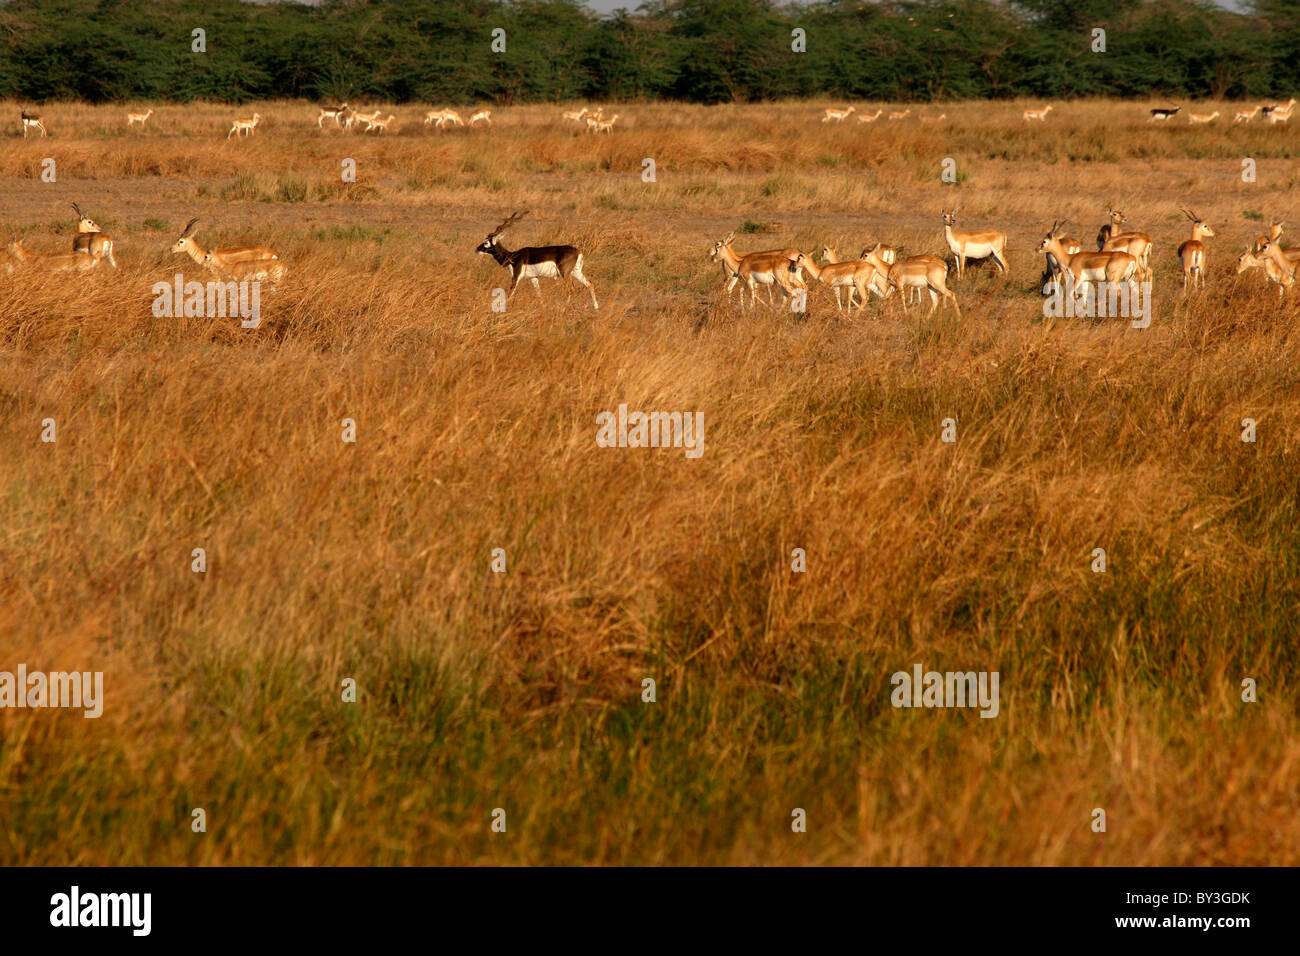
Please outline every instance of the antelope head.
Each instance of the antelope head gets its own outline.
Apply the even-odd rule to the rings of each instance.
[[[70,203],[79,217],[78,232],[100,232],[102,231],[98,224],[84,213],[80,208],[77,202]]]
[[[722,250],[729,246],[735,237],[735,233],[733,230],[722,239],[714,243],[710,251],[710,261],[717,261],[721,256]]]
[[[518,210],[496,227],[476,249],[477,253],[493,255],[500,238],[508,227],[527,214],[527,210]]]
[[[192,244],[191,235],[194,225],[199,221],[198,218],[193,218],[188,223],[180,236],[173,245],[171,251],[174,253],[188,252]]]

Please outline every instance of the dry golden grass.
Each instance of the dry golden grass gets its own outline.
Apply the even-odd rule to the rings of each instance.
[[[116,238],[120,270],[69,282],[0,275],[0,495],[0,668],[104,670],[105,714],[0,710],[0,862],[43,864],[465,863],[1294,864],[1300,861],[1295,640],[1300,609],[1300,308],[1233,268],[1243,242],[1293,213],[1297,132],[1258,126],[1151,127],[1142,104],[1064,104],[1043,124],[1022,124],[1024,104],[944,104],[949,123],[820,124],[823,103],[728,108],[626,107],[613,136],[579,136],[555,106],[494,111],[494,128],[438,134],[419,125],[425,108],[399,107],[396,135],[364,137],[317,130],[311,104],[258,104],[265,121],[250,140],[224,142],[231,118],[253,108],[159,106],[146,129],[126,131],[125,107],[48,106],[49,140],[7,140],[0,223],[47,253],[68,247],[75,199]],[[955,288],[964,318],[881,306],[841,319],[827,290],[814,287],[807,316],[728,305],[707,245],[748,221],[737,247],[858,248],[875,240],[945,256],[939,210],[957,203],[964,227],[1007,231],[1010,277],[976,266]],[[1041,316],[1037,239],[1059,217],[1089,245],[1109,201],[1156,238],[1153,326]],[[269,243],[291,267],[253,331],[229,319],[154,319],[151,284],[199,270],[167,249],[191,215],[205,244]],[[514,207],[533,210],[506,242],[581,244],[602,308],[550,281],[493,314],[490,293],[507,275],[473,247]],[[999,670],[1002,714],[891,708],[889,675],[918,663],[937,670]],[[632,409],[704,412],[704,454],[595,447],[595,414],[626,402]],[[1184,298],[1173,250],[1187,235],[1181,204],[1213,223],[1207,290]],[[944,157],[957,159],[960,185],[939,182]],[[1090,572],[1092,548],[1107,548],[1109,573]],[[508,810],[507,834],[488,832],[494,807]],[[808,810],[808,833],[790,833],[792,808]],[[1258,160],[1258,183],[1241,183],[1241,158]],[[207,574],[189,571],[192,548],[208,550]],[[508,574],[489,572],[494,547],[507,549]],[[1259,703],[1240,702],[1242,678],[1258,681]],[[339,700],[344,677],[358,680],[359,703]],[[190,832],[193,807],[208,810],[208,832]],[[790,573],[794,547],[807,549],[808,573]],[[658,681],[658,702],[641,703],[642,678]],[[1108,832],[1090,831],[1093,807],[1107,809]],[[57,420],[58,442],[39,441],[42,419]],[[958,420],[957,443],[939,441],[945,417]],[[357,160],[358,182],[340,182],[342,159]],[[56,159],[57,183],[39,180],[42,158]],[[1258,421],[1258,443],[1240,441],[1245,417]],[[342,419],[357,421],[357,443],[340,441]],[[656,159],[657,183],[641,182],[643,158]]]

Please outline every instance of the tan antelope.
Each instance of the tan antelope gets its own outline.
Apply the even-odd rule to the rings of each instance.
[[[826,262],[820,267],[808,256],[801,252],[793,261],[796,266],[807,269],[811,276],[834,290],[838,311],[842,313],[844,309],[840,291],[848,288],[848,302],[850,315],[854,304],[854,295],[858,285],[858,272],[864,272],[865,276],[862,281],[864,285],[870,280],[870,274],[875,271],[871,263],[861,259],[848,262]],[[862,305],[866,305],[866,297],[864,293]]]
[[[591,133],[596,132],[603,121],[603,107],[587,116],[585,120],[586,124],[586,132]]]
[[[868,291],[884,299],[891,291],[887,277],[888,267],[896,261],[896,250],[878,242],[875,246],[863,248],[858,260],[859,270],[855,272],[853,282],[854,290],[858,295],[864,307]],[[824,247],[821,253],[823,260],[828,263],[838,264],[843,261],[838,256],[834,247]],[[869,265],[872,269],[864,271],[863,264]],[[850,305],[854,294],[850,293]]]
[[[1054,106],[1050,104],[1039,110],[1025,110],[1022,115],[1024,121],[1045,121],[1048,113]]]
[[[1213,114],[1204,114],[1188,113],[1189,125],[1202,124],[1209,124],[1221,114],[1216,110]]]
[[[1290,288],[1296,277],[1297,268],[1300,267],[1300,262],[1287,256],[1280,245],[1266,240],[1258,258],[1269,260],[1273,264],[1278,275],[1278,280],[1284,288]]]
[[[348,113],[350,106],[345,102],[336,106],[323,106],[319,107],[318,120],[318,128],[322,128],[324,119],[331,119],[337,127],[341,125],[341,118]]]
[[[255,128],[261,119],[260,114],[255,112],[252,118],[248,119],[235,119],[229,132],[227,138],[228,139],[237,133],[241,136],[247,135],[251,136],[255,132]]]
[[[895,111],[889,113],[887,118],[891,121],[902,120],[906,118],[911,112],[910,107],[901,112]]]
[[[1241,122],[1249,122],[1253,117],[1259,113],[1261,109],[1261,105],[1256,105],[1252,110],[1245,112],[1240,111],[1236,112],[1233,120],[1234,124]]]
[[[66,272],[87,273],[94,272],[100,261],[86,252],[75,251],[66,253],[44,254],[32,252],[24,247],[21,240],[15,234],[8,248],[9,253],[16,265],[29,268],[44,274],[52,274]]]
[[[107,258],[115,270],[118,266],[114,257],[114,238],[103,232],[99,225],[82,211],[77,203],[71,203],[78,216],[77,233],[73,242],[73,251],[88,253],[97,260]]]
[[[1045,251],[1046,266],[1045,285],[1045,293],[1050,294],[1061,289],[1061,277],[1064,266],[1051,251]],[[1064,252],[1068,255],[1073,255],[1079,253],[1082,247],[1078,239],[1071,237],[1062,237],[1060,243]]]
[[[206,250],[202,260],[204,267],[215,274],[232,278],[238,281],[270,281],[276,284],[283,279],[288,271],[285,263],[277,257],[237,260],[219,259],[218,256],[227,250]]]
[[[883,113],[883,109],[879,109],[872,115],[860,114],[856,117],[857,122],[862,123],[871,123],[876,121]]]
[[[375,129],[381,134],[387,132],[390,124],[394,119],[396,115],[390,114],[387,118],[382,120],[377,118],[369,120],[365,132],[370,132]]]
[[[472,113],[469,122],[469,126],[473,126],[479,122],[484,122],[491,127],[491,111],[486,109],[482,109]]]
[[[189,221],[182,233],[170,249],[173,254],[186,253],[196,262],[214,271],[229,271],[232,265],[236,263],[260,260],[278,260],[278,255],[267,246],[228,247],[213,249],[206,249],[198,244],[191,234],[194,226],[199,220],[195,218]]]
[[[595,126],[594,133],[602,133],[611,134],[615,123],[619,118],[619,114],[616,114],[607,121],[599,121]]]
[[[838,122],[842,122],[851,114],[855,111],[855,107],[851,106],[845,109],[826,108],[822,120],[823,123],[833,120]]]
[[[892,288],[903,294],[908,287],[929,292],[931,303],[931,314],[936,310],[941,294],[945,300],[950,300],[956,313],[960,318],[960,311],[956,297],[946,286],[948,265],[932,256],[916,256],[894,264],[888,268],[888,280]],[[902,308],[907,311],[907,299],[905,294],[902,300]]]
[[[1287,290],[1291,288],[1294,283],[1294,270],[1289,273],[1281,270],[1272,257],[1263,257],[1247,246],[1244,252],[1238,259],[1237,275],[1253,268],[1263,268],[1268,279],[1278,285],[1278,294],[1281,299]],[[1296,261],[1288,259],[1294,265]]]
[[[946,112],[936,117],[934,116],[927,116],[923,115],[918,117],[919,120],[924,123],[936,123],[946,121]]]
[[[43,138],[48,134],[39,114],[32,113],[24,109],[21,112],[21,118],[24,138],[26,139],[28,135],[29,129],[39,129]]]
[[[1085,284],[1103,282],[1114,284],[1127,281],[1131,284],[1138,269],[1138,259],[1134,255],[1119,251],[1080,252],[1071,254],[1064,248],[1059,230],[1064,224],[1055,222],[1038,247],[1038,253],[1053,255],[1063,267],[1063,272],[1071,278],[1068,285],[1072,287],[1076,296],[1082,297],[1086,291]]]
[[[465,123],[458,111],[449,108],[427,114],[426,119],[426,124],[431,116],[434,120],[436,129],[441,129],[445,126],[464,126]]]
[[[1282,106],[1275,105],[1267,110],[1267,119],[1270,125],[1275,125],[1280,122],[1285,123],[1289,120],[1297,100],[1293,97],[1286,105]]]
[[[354,125],[359,126],[363,124],[368,128],[371,123],[380,118],[382,114],[382,110],[375,110],[371,113],[367,114],[363,114],[355,109],[351,109],[348,114],[344,117],[343,126],[346,131],[351,131]]]
[[[568,121],[573,121],[578,123],[582,123],[588,111],[586,106],[576,111],[563,111],[563,120]]]
[[[1108,205],[1107,210],[1108,222],[1101,227],[1096,240],[1098,251],[1103,249],[1106,241],[1110,238],[1121,234],[1120,226],[1128,220],[1123,212]]]
[[[541,299],[540,277],[563,279],[570,276],[586,287],[591,296],[594,309],[599,308],[594,289],[583,273],[584,253],[576,247],[569,245],[528,247],[508,251],[499,241],[507,228],[527,213],[523,209],[513,214],[492,231],[476,249],[478,253],[492,256],[498,264],[508,268],[513,279],[506,299],[513,295],[521,280],[529,278]]]
[[[1181,209],[1192,223],[1190,239],[1179,246],[1177,252],[1183,266],[1185,287],[1189,284],[1203,286],[1206,250],[1202,239],[1216,235],[1211,227],[1198,216],[1187,209]]]
[[[757,284],[764,285],[768,290],[768,303],[772,305],[771,286],[779,286],[785,295],[791,295],[796,288],[806,288],[802,275],[802,268],[796,261],[801,252],[794,248],[738,254],[731,245],[735,235],[734,230],[721,240],[714,243],[710,250],[710,260],[721,264],[726,282],[725,290],[729,300],[737,284],[741,284],[741,297],[743,303],[745,287],[753,293],[753,285],[740,273],[741,264],[750,257],[766,257],[761,260],[754,260],[761,266],[769,266],[782,260],[789,264],[787,268],[750,268],[749,273]]]
[[[947,243],[956,260],[957,272],[957,279],[961,280],[967,259],[980,259],[992,257],[1001,272],[1009,271],[1005,256],[1006,237],[1004,233],[991,230],[968,232],[955,232],[952,227],[957,223],[956,214],[959,209],[955,208],[951,211],[943,210],[943,219]]]
[[[137,123],[143,128],[153,112],[151,107],[146,113],[136,113],[128,112],[127,123],[129,128]]]
[[[1144,281],[1151,281],[1153,273],[1149,263],[1153,244],[1149,235],[1141,232],[1118,232],[1118,226],[1127,220],[1123,213],[1108,209],[1111,220],[1111,229],[1104,240],[1099,232],[1100,252],[1123,252],[1133,256],[1138,260],[1141,274]]]

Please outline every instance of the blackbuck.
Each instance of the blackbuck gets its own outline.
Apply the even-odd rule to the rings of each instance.
[[[922,115],[917,118],[923,123],[936,123],[946,121],[946,112],[937,116],[928,116]]]
[[[143,128],[153,112],[151,107],[146,113],[136,113],[128,112],[127,123],[128,127],[138,124]]]
[[[1150,121],[1164,121],[1169,119],[1180,111],[1182,107],[1175,107],[1173,108],[1156,108],[1150,110]]]
[[[956,214],[959,210],[955,207],[952,211],[943,210],[943,219],[946,241],[956,260],[957,278],[961,280],[967,259],[981,259],[991,257],[1001,272],[1009,271],[1005,256],[1006,237],[1004,233],[991,230],[968,232],[956,232],[953,228],[957,221]]]
[[[288,270],[286,264],[277,257],[240,260],[230,260],[219,256],[227,250],[206,250],[203,256],[203,266],[216,275],[232,278],[238,281],[269,281],[277,283],[284,278]]]
[[[1188,113],[1189,125],[1202,124],[1209,124],[1221,114],[1216,110],[1213,114],[1206,114]]]
[[[376,129],[380,134],[388,132],[389,126],[395,118],[395,114],[391,114],[385,119],[374,118],[367,121],[368,124],[365,132],[370,132]]]
[[[1293,96],[1287,104],[1283,106],[1275,105],[1267,110],[1267,120],[1271,125],[1275,125],[1280,122],[1285,124],[1289,119],[1297,102]]]
[[[887,276],[891,287],[902,294],[909,288],[916,288],[918,292],[929,291],[932,313],[937,309],[940,294],[946,300],[951,302],[956,313],[960,318],[960,311],[956,297],[946,286],[946,281],[949,267],[946,263],[932,256],[915,256],[889,266]],[[907,298],[904,293],[902,300],[902,308],[907,311]]]
[[[491,110],[483,109],[473,112],[470,118],[468,125],[473,127],[476,123],[483,122],[491,127]]]
[[[255,112],[251,118],[247,119],[235,119],[232,124],[231,130],[228,134],[227,139],[238,133],[240,136],[251,135],[255,132],[255,128],[261,120],[260,114]]]
[[[1256,238],[1252,251],[1257,255],[1261,250],[1264,243],[1271,241],[1275,243],[1281,238],[1283,230],[1283,222],[1271,222],[1268,236],[1261,235]]]
[[[1051,251],[1045,251],[1046,269],[1043,278],[1045,282],[1045,292],[1050,294],[1061,291],[1061,278],[1064,266]],[[1064,252],[1068,255],[1074,255],[1081,251],[1081,244],[1078,239],[1071,237],[1062,237],[1060,243]]]
[[[576,111],[563,111],[563,120],[582,123],[588,111],[586,106]]]
[[[24,109],[21,112],[21,120],[23,128],[23,135],[26,140],[30,129],[39,129],[43,138],[47,135],[47,131],[39,114],[33,113]]]
[[[1082,297],[1086,291],[1086,283],[1103,282],[1113,284],[1124,282],[1132,283],[1138,269],[1138,260],[1134,255],[1119,251],[1079,252],[1071,254],[1065,250],[1059,230],[1064,226],[1064,222],[1055,222],[1038,247],[1038,253],[1051,254],[1062,265],[1064,274],[1069,277],[1068,287],[1073,289],[1075,295]]]
[[[911,112],[910,108],[908,108],[903,111],[893,111],[888,114],[888,120],[894,121],[905,119]]]
[[[1239,111],[1235,113],[1233,123],[1245,122],[1249,122],[1256,115],[1260,112],[1262,106],[1256,105],[1253,109],[1247,112]]]
[[[824,123],[834,120],[840,123],[855,111],[855,107],[851,106],[845,109],[827,108],[826,107],[822,121]]]
[[[1120,226],[1128,220],[1123,212],[1108,205],[1107,212],[1109,221],[1100,228],[1096,241],[1098,252],[1103,249],[1106,241],[1112,237],[1121,234]]]
[[[448,108],[441,110],[430,111],[426,113],[425,124],[434,123],[436,129],[441,129],[445,126],[465,126],[464,120],[456,110]],[[377,110],[375,115],[379,115]]]
[[[1045,121],[1048,113],[1054,106],[1050,104],[1039,110],[1025,110],[1022,115],[1024,121]]]
[[[883,113],[883,109],[878,109],[875,113],[870,115],[864,114],[859,114],[856,118],[858,123],[871,123],[876,121]]]
[[[73,251],[90,253],[97,261],[106,257],[114,268],[118,267],[114,255],[114,238],[103,232],[99,225],[82,211],[77,203],[71,203],[78,216],[77,232],[73,242]]]
[[[16,234],[7,248],[14,263],[19,267],[24,267],[41,274],[51,274],[67,272],[84,273],[94,272],[100,261],[86,252],[75,251],[67,253],[41,254],[26,249]]]
[[[877,268],[869,261],[862,259],[846,262],[836,262],[828,261],[819,267],[807,254],[800,253],[793,261],[796,266],[807,269],[811,276],[834,290],[838,311],[843,312],[844,308],[841,296],[841,290],[848,289],[848,313],[852,313],[855,292],[861,290],[861,305],[865,307],[867,298],[866,290]]]
[[[1293,259],[1286,254],[1279,244],[1266,240],[1258,257],[1271,261],[1278,275],[1278,280],[1285,288],[1289,288],[1295,281],[1297,269],[1300,265],[1297,259]]]
[[[758,285],[763,285],[768,291],[768,303],[772,305],[771,289],[778,286],[786,296],[792,295],[795,289],[806,288],[802,275],[802,268],[796,261],[801,252],[793,248],[755,252],[742,255],[736,252],[731,244],[735,236],[734,230],[721,240],[714,243],[710,250],[710,260],[721,264],[726,282],[725,289],[730,299],[737,284],[741,284],[741,297],[743,302],[746,287],[751,291],[751,304]],[[743,274],[741,267],[747,260],[752,260]]]
[[[337,127],[341,126],[341,119],[349,110],[349,106],[346,102],[336,106],[323,106],[319,107],[318,120],[318,128],[323,127],[324,120],[331,119]]]
[[[173,254],[186,253],[196,262],[215,272],[228,271],[233,264],[261,260],[278,260],[278,255],[267,246],[252,246],[206,249],[198,244],[192,235],[193,228],[199,220],[195,218],[189,221],[182,233],[170,249]]]
[[[1259,254],[1258,250],[1253,250],[1248,245],[1244,252],[1238,259],[1237,275],[1253,268],[1263,268],[1268,279],[1278,285],[1278,293],[1280,299],[1285,293],[1294,283],[1294,269],[1290,272],[1282,271],[1272,257],[1265,257]],[[1288,258],[1294,267],[1297,261]]]
[[[1184,270],[1184,285],[1203,285],[1206,256],[1206,248],[1201,239],[1215,236],[1213,229],[1191,210],[1181,209],[1191,222],[1191,238],[1179,246],[1177,251]]]
[[[570,245],[531,247],[509,250],[499,242],[506,229],[525,215],[527,211],[521,210],[513,214],[492,231],[477,248],[478,253],[492,256],[498,264],[508,268],[513,279],[506,299],[513,295],[521,280],[528,278],[541,298],[540,277],[565,279],[571,276],[589,290],[595,310],[599,307],[594,289],[583,273],[584,253],[579,249]]]
[[[620,114],[616,114],[607,121],[599,121],[594,125],[593,133],[601,133],[612,134],[613,128],[618,119]]]
[[[1106,233],[1106,226],[1099,235],[1099,252],[1122,252],[1131,255],[1137,259],[1142,277],[1146,281],[1150,281],[1153,274],[1150,265],[1150,257],[1153,245],[1150,235],[1140,232],[1120,232],[1118,226],[1127,221],[1123,213],[1107,207],[1111,222],[1109,232],[1103,240],[1102,233]]]

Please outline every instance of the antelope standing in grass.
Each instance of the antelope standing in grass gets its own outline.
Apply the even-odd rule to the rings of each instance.
[[[1210,123],[1221,114],[1217,111],[1211,114],[1204,114],[1188,113],[1189,125],[1204,124]]]
[[[616,114],[607,121],[598,121],[595,125],[593,132],[611,134],[615,123],[619,118],[619,114]]]
[[[348,112],[349,107],[346,102],[336,106],[325,106],[319,107],[318,122],[318,128],[322,128],[324,119],[332,119],[337,127],[341,125],[341,118]]]
[[[576,111],[563,111],[563,120],[568,121],[573,121],[578,123],[582,123],[588,111],[586,106]]]
[[[1275,125],[1280,122],[1285,124],[1289,119],[1297,101],[1294,97],[1284,106],[1274,105],[1267,113],[1267,119],[1270,125]]]
[[[217,275],[229,277],[239,281],[270,281],[276,283],[282,280],[288,271],[285,263],[274,256],[241,260],[230,260],[217,257],[228,250],[208,250],[204,252],[202,261],[205,268]]]
[[[905,119],[910,113],[910,108],[908,108],[901,112],[895,111],[888,113],[888,120],[894,121]]]
[[[8,248],[9,253],[15,264],[33,269],[41,273],[50,274],[66,272],[87,273],[94,272],[100,261],[87,252],[74,251],[66,253],[44,254],[32,252],[24,247],[21,240],[15,235]]]
[[[871,123],[876,121],[883,113],[883,109],[878,109],[875,113],[870,115],[860,114],[856,117],[858,123]]]
[[[1152,241],[1149,235],[1141,232],[1122,232],[1118,231],[1121,224],[1127,221],[1123,213],[1107,207],[1110,220],[1109,228],[1104,225],[1098,236],[1099,252],[1123,252],[1134,256],[1138,261],[1143,279],[1149,282],[1152,277],[1152,271],[1149,264],[1152,247]]]
[[[1262,106],[1256,105],[1253,109],[1247,112],[1240,111],[1236,112],[1233,120],[1234,124],[1241,122],[1249,122],[1256,115],[1260,112]]]
[[[838,122],[842,122],[851,114],[855,111],[855,107],[851,106],[845,109],[826,108],[822,120],[823,123],[833,120]]]
[[[958,210],[954,208],[951,212],[943,210],[943,219],[947,243],[956,260],[958,281],[962,278],[967,259],[980,259],[992,257],[1001,272],[1008,272],[1008,267],[1005,257],[1005,249],[1006,237],[1004,233],[991,230],[986,230],[971,232],[955,232],[952,227],[957,223],[956,214]]]
[[[889,267],[888,280],[893,289],[903,293],[909,288],[929,292],[931,303],[931,314],[935,311],[938,305],[940,295],[951,302],[959,318],[961,313],[955,296],[946,286],[948,268],[947,264],[931,256],[917,256],[896,263]],[[905,293],[902,302],[903,310],[907,311],[907,299]]]
[[[539,277],[564,278],[571,276],[588,289],[595,309],[599,308],[594,289],[583,273],[584,253],[572,245],[525,247],[513,251],[505,248],[499,241],[507,228],[527,213],[523,209],[513,214],[492,231],[476,249],[478,253],[492,256],[498,264],[508,268],[513,279],[506,299],[513,295],[521,280],[530,279],[540,299],[541,291]]]
[[[278,260],[278,255],[267,246],[252,246],[206,249],[198,244],[192,236],[193,227],[199,220],[195,218],[189,221],[182,233],[170,249],[173,254],[186,253],[196,262],[214,271],[229,271],[234,264],[264,260]]]
[[[875,246],[864,248],[856,262],[858,269],[853,276],[853,288],[861,300],[861,304],[865,307],[868,291],[882,298],[889,294],[890,288],[887,277],[888,267],[896,261],[896,250],[878,242]],[[821,255],[825,263],[838,264],[846,261],[839,258],[835,248],[827,246],[822,248]],[[849,298],[851,307],[853,296],[852,291]],[[863,268],[870,265],[870,269]]]
[[[21,118],[23,129],[24,138],[26,139],[30,129],[39,129],[43,137],[47,135],[47,131],[43,124],[39,114],[31,113],[25,109],[21,111]]]
[[[479,122],[484,122],[491,127],[491,110],[483,109],[473,112],[469,120],[469,126],[473,126]]]
[[[114,241],[111,236],[103,232],[99,225],[82,211],[77,203],[73,202],[72,206],[78,215],[77,233],[73,242],[73,251],[88,253],[97,260],[107,258],[114,268],[119,267],[113,255]]]
[[[1050,104],[1039,110],[1025,110],[1022,115],[1024,121],[1045,121],[1048,113],[1054,106]]]
[[[1290,288],[1296,277],[1297,269],[1300,265],[1297,259],[1293,259],[1285,253],[1281,246],[1271,241],[1266,241],[1259,254],[1259,258],[1271,261],[1278,276],[1277,280],[1284,288]]]
[[[757,256],[747,273],[755,282],[768,288],[768,303],[772,305],[771,286],[779,286],[785,295],[791,295],[795,288],[806,288],[802,276],[802,269],[796,261],[801,252],[794,248],[739,254],[730,246],[735,236],[734,230],[721,240],[714,243],[710,251],[710,260],[721,263],[726,281],[725,289],[729,299],[738,283],[743,283],[741,295],[743,303],[745,288],[749,288],[752,294],[755,288],[741,272],[741,265],[748,259]],[[779,267],[782,262],[786,263],[785,267]],[[769,269],[774,263],[778,267]]]
[[[850,315],[854,304],[854,294],[858,285],[858,272],[865,272],[867,277],[863,279],[864,286],[874,269],[871,263],[861,260],[846,262],[834,262],[828,261],[819,267],[807,254],[801,253],[792,261],[796,266],[807,269],[811,276],[834,290],[838,311],[842,313],[844,309],[840,291],[848,288],[848,302]],[[865,308],[866,298],[864,294],[862,304]]]
[[[1108,205],[1107,212],[1109,221],[1100,228],[1096,241],[1098,252],[1103,249],[1106,241],[1110,238],[1122,234],[1119,228],[1127,219],[1123,212]]]
[[[1268,279],[1278,285],[1279,298],[1283,297],[1285,293],[1294,283],[1294,270],[1289,273],[1283,271],[1271,257],[1261,256],[1257,250],[1253,251],[1248,245],[1244,252],[1238,259],[1237,275],[1253,268],[1263,268]],[[1288,261],[1295,265],[1295,261],[1288,257]],[[1268,239],[1263,240],[1268,245]]]
[[[377,130],[381,134],[387,132],[390,125],[395,118],[395,114],[391,114],[385,119],[374,118],[367,121],[368,124],[365,132],[369,133],[373,130]]]
[[[1138,259],[1134,255],[1120,251],[1078,252],[1073,254],[1066,252],[1059,229],[1065,224],[1055,222],[1038,247],[1038,253],[1053,255],[1062,266],[1064,273],[1070,276],[1074,294],[1081,297],[1085,292],[1085,283],[1104,282],[1114,284],[1126,281],[1131,283],[1138,270]]]
[[[1190,284],[1203,286],[1206,252],[1202,239],[1216,235],[1211,227],[1198,216],[1187,209],[1182,209],[1184,213],[1192,223],[1190,239],[1179,246],[1177,252],[1183,266],[1185,287]]]
[[[461,116],[456,110],[448,108],[440,111],[435,111],[426,115],[426,124],[431,117],[435,123],[435,128],[442,129],[444,125],[455,126],[464,126],[465,123]]]
[[[369,114],[363,114],[355,109],[351,109],[345,116],[343,122],[343,126],[345,130],[350,132],[354,125],[365,124],[368,128],[371,123],[380,118],[382,114],[382,110],[375,110]]]
[[[151,107],[146,113],[138,113],[128,112],[128,120],[127,118],[128,127],[138,124],[143,128],[153,112]]]
[[[918,119],[923,123],[936,123],[946,121],[946,112],[937,116],[919,116]]]
[[[1171,118],[1181,110],[1181,106],[1172,108],[1155,108],[1150,110],[1150,121],[1166,121]]]
[[[1065,265],[1050,251],[1045,251],[1046,266],[1045,285],[1045,292],[1050,293],[1061,290],[1061,276]],[[1078,239],[1071,237],[1061,237],[1060,242],[1063,251],[1068,255],[1074,255],[1081,251],[1081,244]]]
[[[227,138],[228,139],[237,133],[241,136],[247,135],[250,136],[255,132],[255,128],[261,119],[260,114],[255,112],[253,116],[249,119],[235,119],[229,132]]]

